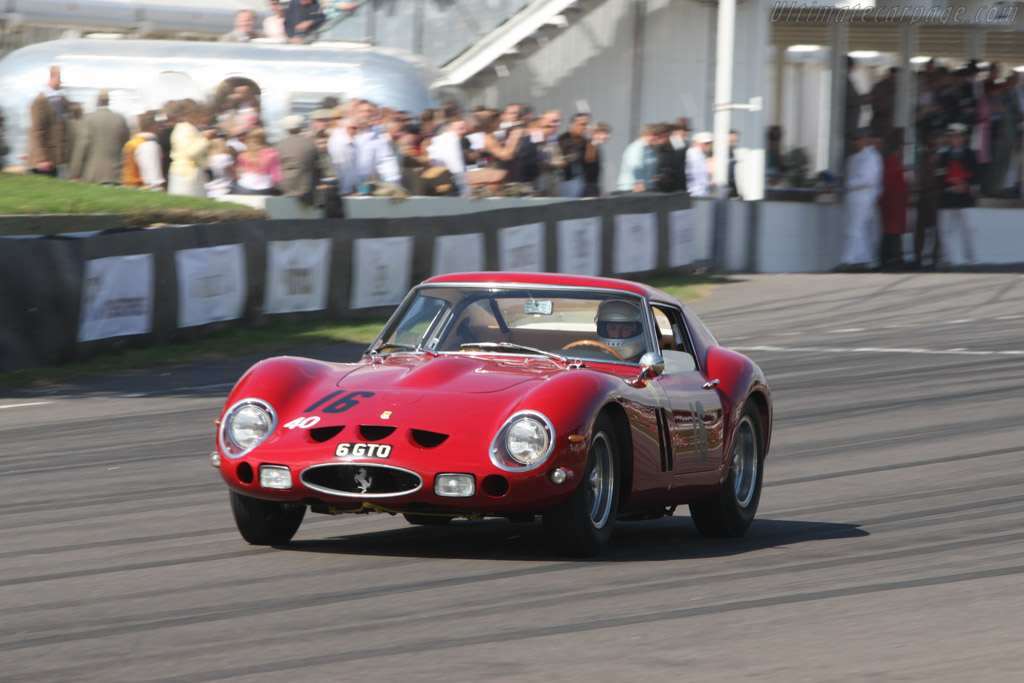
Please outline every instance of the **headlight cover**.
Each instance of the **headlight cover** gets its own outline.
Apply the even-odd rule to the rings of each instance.
[[[534,411],[520,411],[510,417],[499,431],[492,443],[490,454],[493,464],[506,471],[527,471],[540,466],[550,455],[553,449],[555,431],[549,419],[541,413]]]
[[[275,430],[277,421],[276,413],[268,402],[250,397],[236,403],[227,411],[221,425],[221,445],[225,454],[233,458],[241,457],[257,446]]]

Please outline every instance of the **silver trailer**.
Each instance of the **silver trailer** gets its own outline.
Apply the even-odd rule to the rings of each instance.
[[[50,65],[61,65],[64,90],[69,100],[81,103],[86,113],[94,109],[97,92],[110,89],[110,106],[134,124],[136,115],[146,110],[159,108],[168,100],[187,97],[215,104],[237,85],[248,84],[260,95],[263,119],[273,140],[281,136],[281,118],[292,113],[309,114],[328,94],[345,99],[356,97],[415,113],[434,105],[429,89],[430,75],[424,64],[413,55],[392,49],[348,44],[320,44],[313,46],[266,43],[220,43],[182,41],[77,39],[39,43],[17,50],[0,60],[0,108],[5,116],[4,137],[11,150],[7,158],[8,165],[19,164],[27,146],[30,104],[46,82]]]
[[[218,0],[214,2],[199,0],[0,0],[0,21],[6,24],[5,28],[10,31],[32,28],[52,28],[91,31],[158,33],[166,37],[180,32],[209,37],[231,30],[235,11],[255,7],[262,18],[267,3],[244,2],[240,0]]]

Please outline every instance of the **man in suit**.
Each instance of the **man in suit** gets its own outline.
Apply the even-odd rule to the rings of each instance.
[[[297,197],[306,204],[312,204],[318,173],[318,153],[315,139],[303,134],[304,120],[302,115],[295,114],[284,117],[283,127],[288,134],[275,146],[281,161],[282,176],[277,186],[283,196]]]
[[[76,140],[72,155],[71,174],[72,179],[80,177],[87,182],[109,185],[119,185],[122,180],[122,151],[131,136],[124,117],[109,109],[109,92],[103,89],[97,96],[97,109],[84,117],[80,136]]]
[[[61,168],[66,168],[69,155],[68,134],[66,120],[66,111],[67,103],[61,88],[61,72],[59,66],[50,66],[50,78],[30,106],[30,125],[27,155],[27,164],[33,173],[57,176]]]

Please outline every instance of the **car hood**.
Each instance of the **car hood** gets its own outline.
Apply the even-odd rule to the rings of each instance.
[[[411,355],[392,355],[380,362],[357,364],[338,381],[338,386],[350,390],[368,390],[377,392],[412,393],[418,395],[424,392],[437,393],[486,394],[504,391],[521,384],[545,379],[553,374],[564,371],[559,365],[545,359],[526,358],[498,359],[469,356],[442,356],[425,358]]]

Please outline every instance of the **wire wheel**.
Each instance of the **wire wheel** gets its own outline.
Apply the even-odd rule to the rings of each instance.
[[[610,537],[615,523],[618,501],[618,468],[617,449],[613,423],[607,415],[600,415],[596,421],[592,433],[586,462],[579,483],[570,496],[559,505],[543,514],[544,525],[549,545],[554,551],[560,554],[585,557],[597,555]]]
[[[729,462],[729,472],[721,488],[711,496],[689,504],[691,517],[701,535],[711,537],[738,537],[745,533],[755,517],[761,495],[764,463],[764,445],[759,414],[755,405],[748,403],[744,408],[732,436],[732,450]]]
[[[592,523],[596,529],[602,529],[607,523],[612,513],[612,507],[615,484],[615,476],[612,451],[607,435],[603,432],[599,432],[593,440],[591,454],[594,459],[593,464],[588,474],[588,492],[587,499],[590,517]]]
[[[731,468],[734,494],[739,507],[745,509],[749,507],[757,490],[758,478],[758,462],[757,443],[753,424],[750,416],[745,414],[738,427],[734,443]]]

